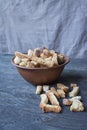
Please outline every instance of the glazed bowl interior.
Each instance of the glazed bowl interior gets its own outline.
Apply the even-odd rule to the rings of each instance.
[[[14,56],[11,61],[11,62],[17,69],[20,75],[27,81],[35,85],[48,84],[50,84],[57,80],[60,76],[65,66],[65,65],[69,63],[70,59],[68,56],[64,56],[64,61],[66,61],[62,64],[54,67],[48,68],[49,67],[41,68],[28,68],[20,66],[15,64],[14,61],[15,56]]]

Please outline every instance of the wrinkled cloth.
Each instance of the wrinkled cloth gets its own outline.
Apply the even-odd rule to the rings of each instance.
[[[44,46],[49,48],[50,49],[54,49],[55,51],[63,53],[71,57],[78,58],[87,58],[87,0],[0,0],[0,53],[5,53],[14,54],[15,51],[27,52],[29,48],[33,49],[39,47],[43,48],[42,47]]]

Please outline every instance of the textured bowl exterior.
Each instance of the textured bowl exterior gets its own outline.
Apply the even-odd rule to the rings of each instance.
[[[62,72],[65,66],[69,61],[69,57],[65,56],[65,63],[61,65],[55,67],[49,68],[28,68],[22,67],[18,65],[17,66],[14,62],[14,58],[16,57],[13,57],[11,62],[12,62],[13,65],[15,65],[18,71],[23,78],[27,81],[31,83],[36,85],[45,84],[50,84],[56,80],[58,79]]]

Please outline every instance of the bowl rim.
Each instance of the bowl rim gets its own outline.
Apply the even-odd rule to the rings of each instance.
[[[14,63],[14,60],[15,56],[12,57],[11,62],[14,66],[21,69],[30,70],[46,70],[50,69],[59,68],[64,66],[70,62],[70,57],[65,55],[64,54],[65,62],[62,64],[57,66],[49,67],[40,67],[42,68],[38,67],[34,68],[29,68],[21,66],[18,65]]]

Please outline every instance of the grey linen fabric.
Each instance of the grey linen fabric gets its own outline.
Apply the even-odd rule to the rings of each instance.
[[[0,53],[6,53],[13,54],[17,49],[17,51],[26,52],[29,48],[33,49],[37,47],[41,47],[45,46],[56,51],[63,53],[71,57],[78,58],[87,58],[87,0],[0,0]]]

